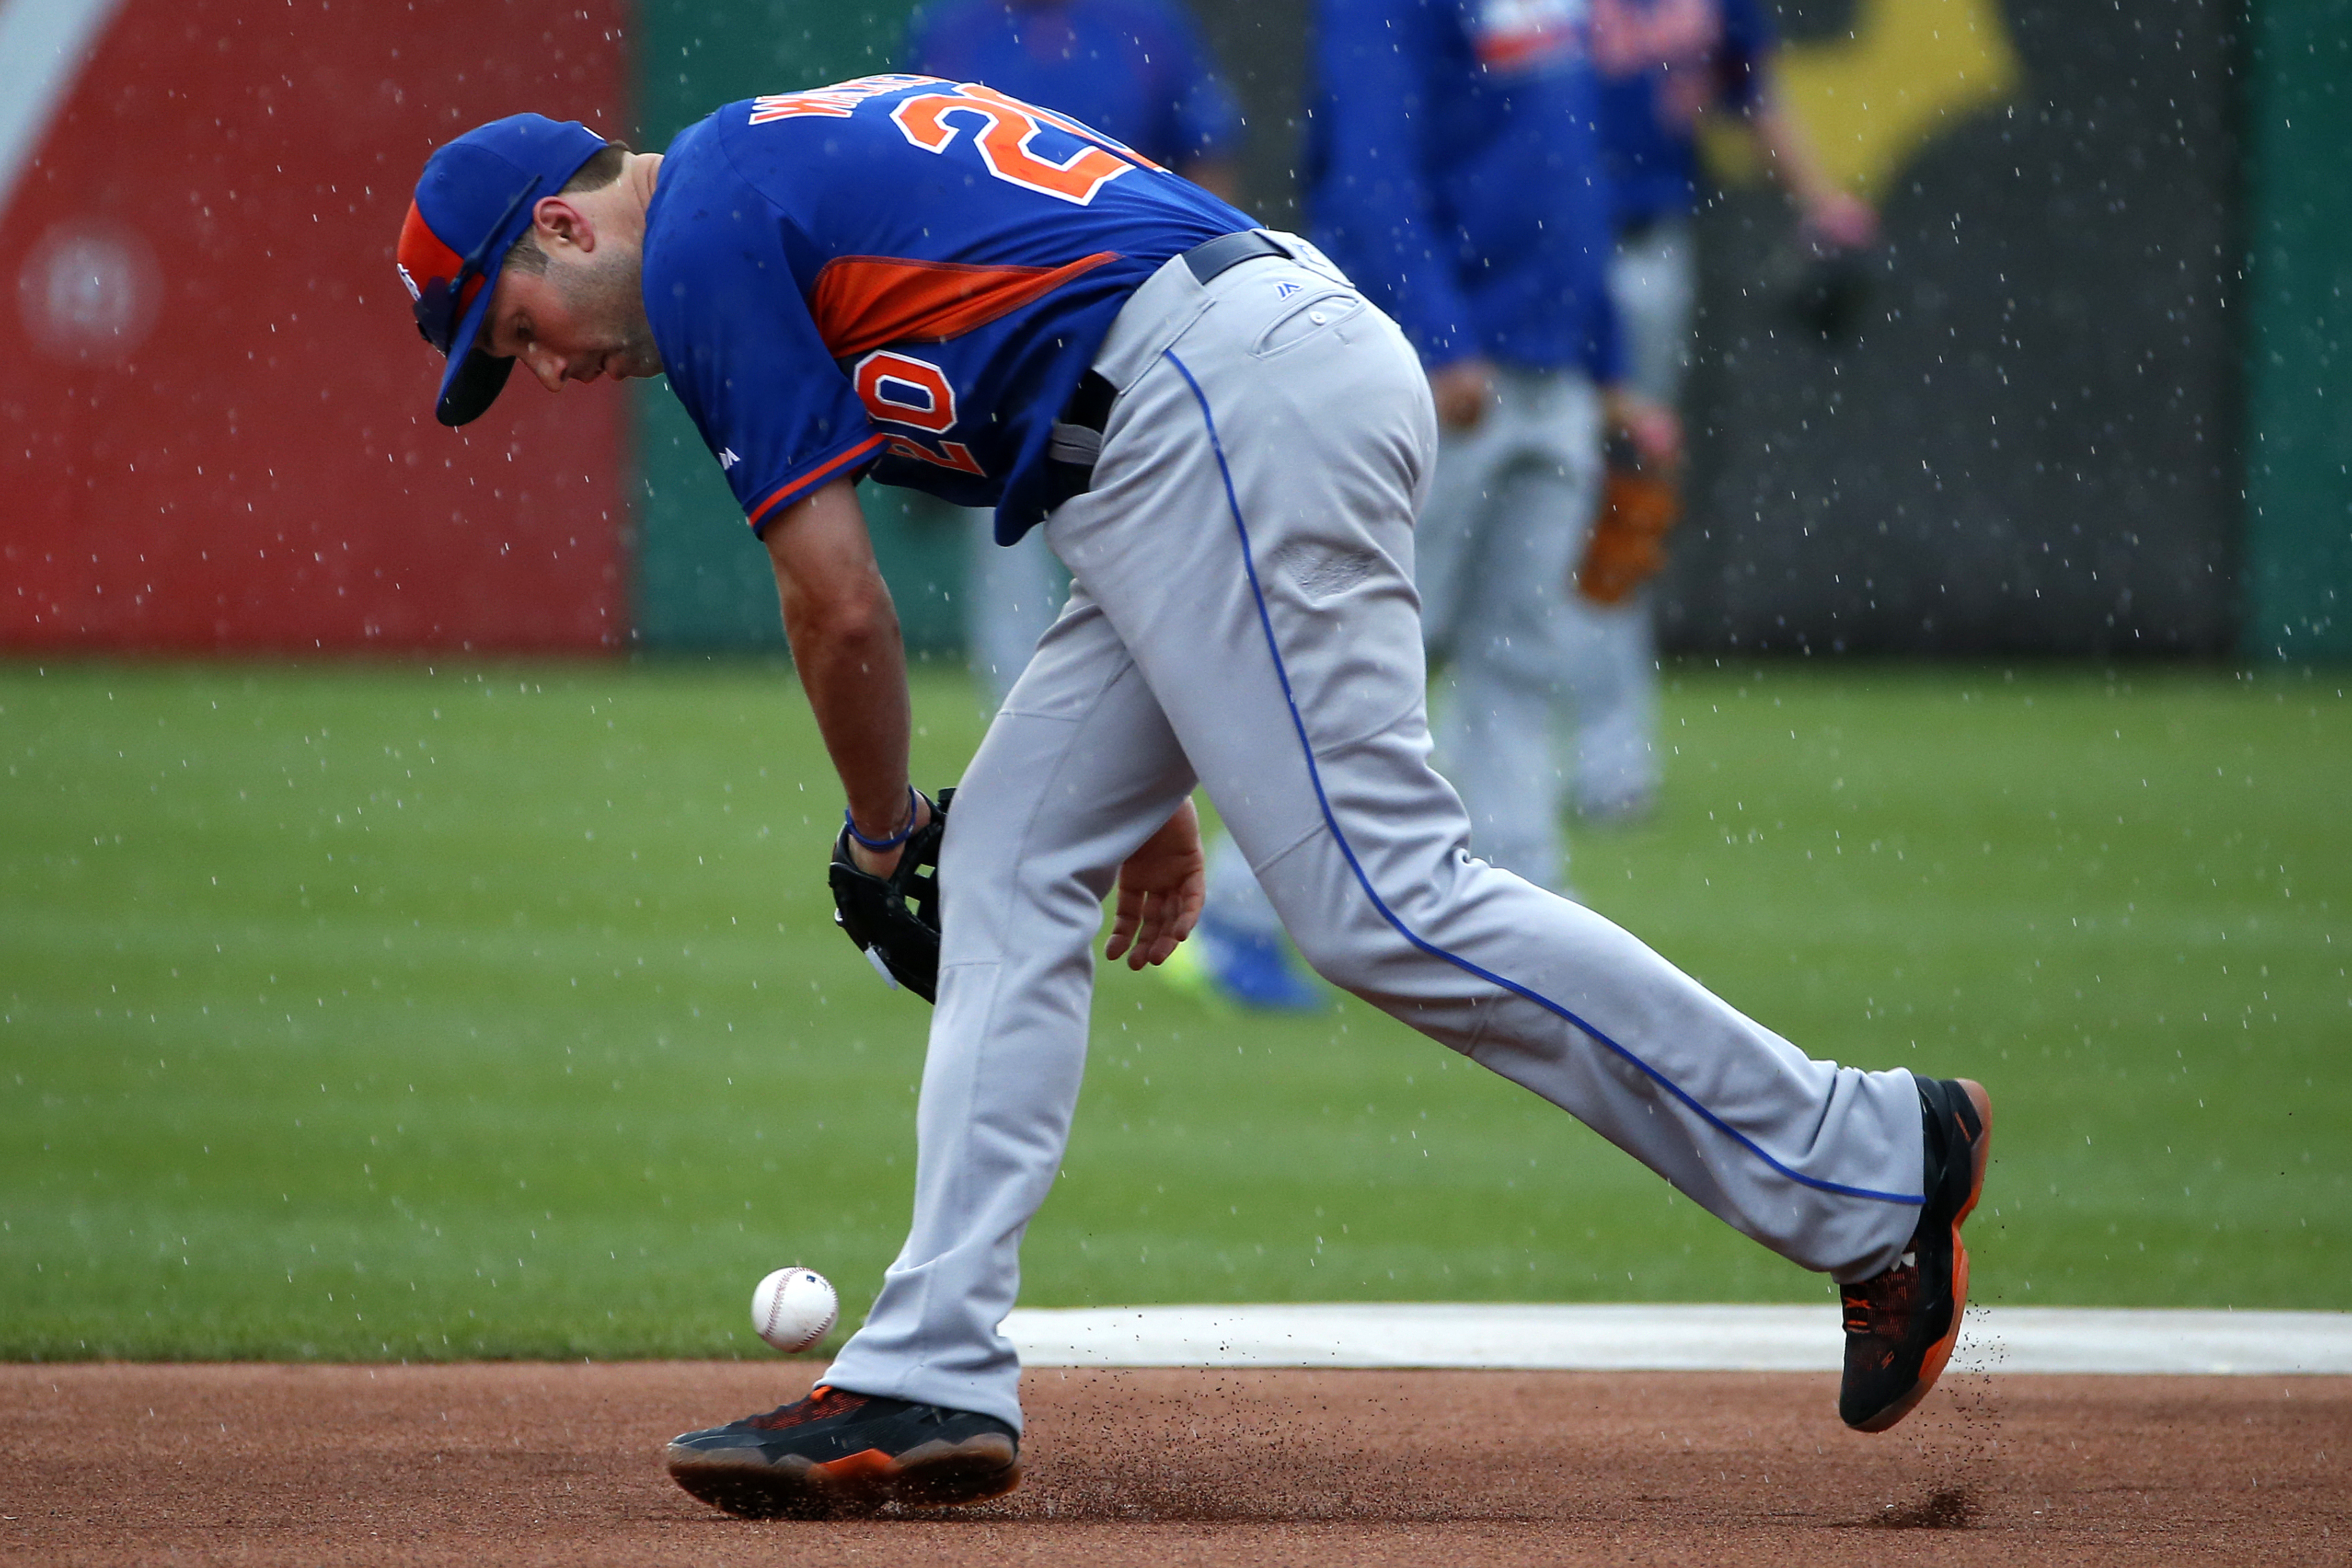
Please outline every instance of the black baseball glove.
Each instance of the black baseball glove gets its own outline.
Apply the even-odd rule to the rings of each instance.
[[[934,1002],[940,947],[940,890],[936,871],[946,817],[954,791],[945,788],[931,805],[929,821],[905,841],[898,864],[887,878],[878,878],[859,868],[852,858],[847,826],[835,841],[828,881],[836,905],[835,921],[887,981],[914,992],[927,1002]]]
[[[1850,345],[1865,325],[1876,269],[1870,255],[1815,239],[1791,246],[1780,261],[1780,283],[1787,310],[1800,327],[1833,350]]]

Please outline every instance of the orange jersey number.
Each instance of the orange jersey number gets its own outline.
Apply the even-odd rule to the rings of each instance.
[[[870,417],[878,424],[902,426],[937,437],[954,426],[957,416],[954,391],[939,365],[891,351],[876,351],[860,360],[854,370],[854,385]],[[920,439],[886,432],[892,449],[899,455],[983,478],[985,472],[963,444],[940,439],[933,446]]]
[[[909,142],[932,153],[944,153],[961,131],[977,121],[975,143],[990,173],[1000,180],[1081,205],[1088,205],[1104,185],[1138,166],[1157,167],[1132,154],[1123,158],[1094,143],[1095,137],[1076,123],[973,82],[950,91],[908,97],[896,106],[891,116]],[[1053,162],[1031,150],[1034,139],[1047,123],[1078,136],[1087,143],[1061,163]]]

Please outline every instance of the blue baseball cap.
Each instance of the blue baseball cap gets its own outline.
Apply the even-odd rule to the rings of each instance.
[[[436,418],[447,426],[464,426],[486,411],[499,395],[514,363],[476,346],[506,253],[531,226],[537,200],[555,195],[607,141],[578,121],[560,122],[528,112],[502,119],[470,131],[436,150],[426,163],[402,229],[395,257],[422,336],[448,359],[436,402]]]

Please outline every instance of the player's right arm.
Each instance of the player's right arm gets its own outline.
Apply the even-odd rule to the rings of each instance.
[[[1165,30],[1146,41],[1146,54],[1159,73],[1159,95],[1165,100],[1167,155],[1139,148],[1230,205],[1242,204],[1239,158],[1243,140],[1240,110],[1192,16],[1181,5],[1171,5],[1154,13]]]
[[[1868,202],[1841,186],[1828,172],[1809,132],[1780,100],[1769,71],[1756,103],[1747,112],[1747,122],[1771,175],[1787,191],[1809,226],[1825,241],[1843,247],[1861,247],[1876,239],[1877,214]]]
[[[1740,113],[1769,173],[1793,200],[1816,237],[1838,247],[1859,247],[1875,241],[1878,216],[1870,204],[1844,188],[1829,174],[1808,131],[1786,106],[1779,80],[1777,30],[1759,0],[1721,0],[1722,37],[1716,61],[1718,96],[1725,106]]]
[[[929,814],[908,789],[908,753],[911,719],[902,639],[895,607],[876,560],[852,482],[839,479],[824,485],[770,521],[761,534],[774,570],[787,637],[799,678],[841,783],[857,831],[868,838],[889,838],[908,826],[920,826]],[[885,876],[898,861],[898,850],[873,852],[853,843],[851,852],[862,869]],[[909,805],[920,815],[908,824]]]
[[[716,118],[683,132],[662,164],[660,202],[648,221],[644,294],[670,386],[703,437],[771,560],[796,669],[862,836],[887,840],[907,825],[909,706],[898,619],[872,552],[852,485],[886,443],[812,318],[791,267],[792,221],[716,151]],[[852,849],[860,868],[880,875],[896,864],[898,852]]]

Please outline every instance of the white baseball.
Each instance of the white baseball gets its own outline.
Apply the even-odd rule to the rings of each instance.
[[[838,1320],[838,1300],[835,1288],[821,1275],[807,1268],[794,1267],[775,1270],[763,1279],[754,1291],[751,1307],[752,1322],[761,1338],[777,1350],[790,1353],[806,1350],[820,1342]]]

